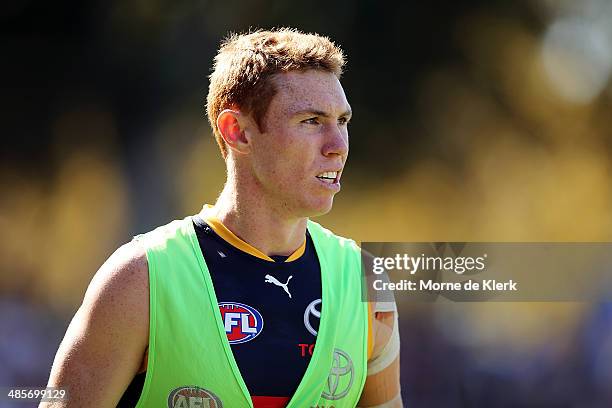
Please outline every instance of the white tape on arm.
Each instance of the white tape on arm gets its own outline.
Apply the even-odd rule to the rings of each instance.
[[[400,348],[400,342],[398,324],[398,315],[396,311],[391,335],[387,343],[379,355],[372,360],[368,362],[367,366],[368,370],[367,374],[368,376],[376,374],[382,371],[386,368],[399,356]]]

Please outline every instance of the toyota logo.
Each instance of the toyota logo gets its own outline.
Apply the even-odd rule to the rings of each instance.
[[[350,356],[345,352],[337,348],[334,349],[332,365],[330,371],[327,382],[327,389],[322,392],[322,397],[329,400],[337,400],[345,397],[348,393],[353,383],[354,371],[354,367]]]
[[[321,304],[321,299],[316,299],[309,304],[306,308],[304,314],[304,324],[306,328],[313,336],[317,336],[318,332],[313,327],[310,322],[311,315],[319,319],[321,315],[321,311],[316,309],[316,306]]]

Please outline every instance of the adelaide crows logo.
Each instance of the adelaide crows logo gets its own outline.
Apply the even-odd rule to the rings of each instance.
[[[254,308],[245,304],[234,302],[221,302],[219,306],[223,323],[228,340],[230,344],[238,344],[247,342],[255,338],[262,332],[264,323],[261,313]]]

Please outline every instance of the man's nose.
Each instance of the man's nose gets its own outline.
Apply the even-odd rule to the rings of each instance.
[[[338,155],[345,159],[348,154],[349,147],[348,136],[348,132],[346,128],[339,125],[333,125],[329,127],[326,133],[326,142],[323,147],[322,154],[326,156]]]

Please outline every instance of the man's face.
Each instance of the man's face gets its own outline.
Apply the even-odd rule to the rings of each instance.
[[[264,133],[255,132],[251,138],[252,148],[251,161],[256,181],[262,192],[265,204],[278,206],[291,215],[301,217],[325,214],[331,209],[334,195],[340,190],[340,178],[348,153],[348,132],[347,125],[351,115],[351,111],[342,87],[334,74],[317,70],[309,70],[303,72],[295,71],[279,74],[273,78],[277,91],[271,102],[263,122]]]

